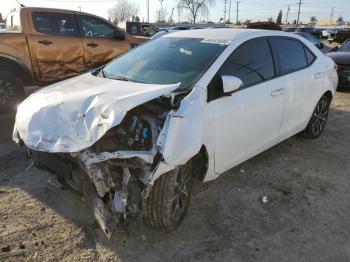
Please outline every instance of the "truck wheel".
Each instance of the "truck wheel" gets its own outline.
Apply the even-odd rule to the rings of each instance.
[[[174,230],[182,221],[186,213],[188,208],[193,180],[192,170],[192,166],[190,163],[164,174],[156,180],[146,202],[146,206],[144,208],[144,221],[152,227],[164,232]]]
[[[4,71],[0,71],[0,112],[7,112],[13,110],[18,102],[22,100],[24,96],[24,86],[22,80],[11,73]]]
[[[323,131],[326,125],[328,118],[329,109],[331,100],[325,95],[323,96],[322,96],[315,108],[310,120],[305,130],[301,133],[304,138],[314,139],[319,137]]]

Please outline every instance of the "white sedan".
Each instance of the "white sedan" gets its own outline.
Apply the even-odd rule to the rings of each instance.
[[[204,29],[178,32],[166,35],[132,50],[100,69],[53,85],[34,93],[19,106],[14,131],[14,140],[28,148],[28,155],[32,160],[31,165],[44,166],[56,173],[60,180],[74,188],[84,196],[105,234],[110,237],[116,226],[126,225],[125,221],[140,213],[148,224],[162,231],[173,230],[180,224],[188,207],[193,179],[197,178],[205,182],[214,179],[227,170],[294,135],[300,133],[307,138],[318,138],[326,126],[330,103],[336,90],[338,78],[333,61],[324,55],[309,41],[294,34],[274,31],[235,29]]]

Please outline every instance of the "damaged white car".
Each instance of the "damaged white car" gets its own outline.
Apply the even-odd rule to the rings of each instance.
[[[32,165],[46,168],[56,173],[60,180],[82,194],[93,211],[96,219],[106,235],[110,237],[116,227],[123,227],[131,217],[140,217],[150,225],[162,231],[174,230],[182,220],[188,207],[193,179],[212,180],[225,171],[295,134],[302,132],[306,137],[315,138],[321,134],[326,124],[329,106],[337,85],[337,75],[332,61],[306,40],[293,34],[273,31],[221,29],[205,29],[184,31],[166,35],[132,50],[100,69],[50,86],[31,95],[18,108],[13,138],[18,143],[27,147],[27,153]]]

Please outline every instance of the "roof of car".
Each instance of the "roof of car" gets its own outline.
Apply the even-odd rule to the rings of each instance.
[[[259,36],[268,35],[273,35],[294,36],[290,33],[273,30],[250,29],[223,28],[209,28],[211,29],[191,30],[185,30],[179,31],[164,35],[163,37],[182,37],[195,38],[218,39],[223,39],[234,40],[235,38],[250,35],[255,35]]]

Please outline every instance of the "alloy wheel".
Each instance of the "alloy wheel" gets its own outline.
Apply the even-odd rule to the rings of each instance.
[[[174,195],[172,201],[172,214],[173,220],[177,221],[181,219],[182,216],[186,210],[187,203],[189,200],[190,191],[191,185],[191,173],[185,168],[181,170],[180,170],[178,174],[176,179],[174,191]]]
[[[313,114],[312,122],[311,127],[312,132],[314,136],[318,136],[323,130],[326,124],[327,120],[328,113],[329,109],[328,102],[325,100],[321,100],[318,104]]]

